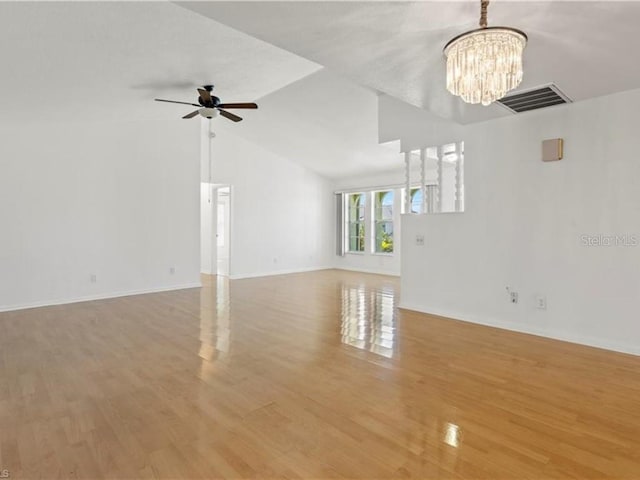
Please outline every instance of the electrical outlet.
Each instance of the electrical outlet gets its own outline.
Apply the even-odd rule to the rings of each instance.
[[[535,299],[535,304],[537,309],[546,310],[547,306],[547,302],[546,297],[542,295],[538,295]]]
[[[511,291],[510,293],[510,297],[511,303],[516,304],[518,303],[518,292],[515,292]]]
[[[415,241],[417,246],[424,246],[424,240],[425,242],[424,235],[416,235],[416,239]]]
[[[175,274],[175,267],[170,267],[169,269],[169,273],[172,275]]]
[[[97,283],[97,276],[95,274],[91,274],[90,277],[90,282],[93,283]]]

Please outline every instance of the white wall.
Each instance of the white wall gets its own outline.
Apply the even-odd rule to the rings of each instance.
[[[640,296],[640,247],[588,247],[583,245],[582,235],[636,235],[640,240],[640,174],[638,122],[640,107],[640,90],[468,126],[464,132],[466,213],[402,217],[402,307],[622,351],[640,354],[640,323],[638,319],[638,300]],[[541,163],[541,140],[556,137],[565,138],[565,159],[554,163]],[[537,310],[534,305],[535,295],[547,295],[548,310]],[[519,292],[519,304],[509,302],[506,285]],[[426,236],[424,247],[414,245],[417,234]]]
[[[242,128],[244,124],[219,125],[225,118],[213,119],[213,127],[217,135],[211,142],[213,165],[211,179],[213,183],[227,184],[231,185],[231,199],[230,278],[237,278],[311,270],[331,267],[334,233],[332,192],[331,186],[326,179],[291,160],[282,157],[238,136],[232,130]],[[209,175],[207,161],[203,161],[202,180],[208,183]]]
[[[37,120],[32,122],[0,125],[0,310],[140,292],[197,285],[199,281],[199,171],[199,128],[179,121],[165,122],[134,122],[106,123],[86,118],[73,123]],[[90,283],[90,275],[96,275],[96,283]],[[175,268],[175,274],[169,274],[170,266]]]
[[[440,117],[433,113],[406,103],[387,95],[379,95],[378,100],[378,138],[381,143],[400,140],[402,152],[409,151],[425,147],[442,145],[459,141],[461,133],[464,129],[464,126],[449,120]]]

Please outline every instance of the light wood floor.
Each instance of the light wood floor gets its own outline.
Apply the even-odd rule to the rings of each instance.
[[[398,310],[398,284],[396,279],[334,271],[226,282],[210,276],[204,288],[37,309],[0,314],[0,469],[14,478],[418,478],[519,479],[571,478],[592,479],[640,479],[640,358]]]

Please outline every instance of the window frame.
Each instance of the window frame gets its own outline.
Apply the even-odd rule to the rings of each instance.
[[[402,189],[394,188],[379,190],[375,190],[371,192],[371,221],[369,222],[371,227],[371,249],[370,253],[374,255],[393,256],[395,252],[394,238],[395,228],[395,219],[396,199],[397,193],[402,194]],[[390,236],[391,242],[391,249],[378,251],[378,225],[391,224],[391,232]],[[391,205],[384,205],[384,198],[391,193]],[[384,207],[390,208],[390,218],[384,219]],[[379,199],[380,205],[378,206],[378,194],[384,194]],[[379,209],[381,218],[378,220],[378,210]],[[381,240],[381,245],[385,241]]]
[[[345,253],[351,254],[362,255],[366,252],[367,217],[366,213],[367,201],[367,197],[366,192],[351,192],[345,193],[345,247]],[[362,200],[362,204],[355,207],[363,213],[358,216],[360,221],[352,221],[351,217],[352,197],[356,196],[360,196]],[[362,233],[360,233],[356,236],[351,236],[351,229],[352,225],[360,225],[362,229]],[[352,238],[356,239],[356,243],[361,242],[361,249],[351,250],[351,240]]]

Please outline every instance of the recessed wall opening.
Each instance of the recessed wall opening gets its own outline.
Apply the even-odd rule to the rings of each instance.
[[[404,213],[420,214],[449,213],[464,212],[465,201],[464,194],[464,141],[407,152],[406,161],[408,185],[405,186],[405,191],[409,193],[409,197],[405,196],[403,201]],[[414,187],[415,183],[423,186]]]

